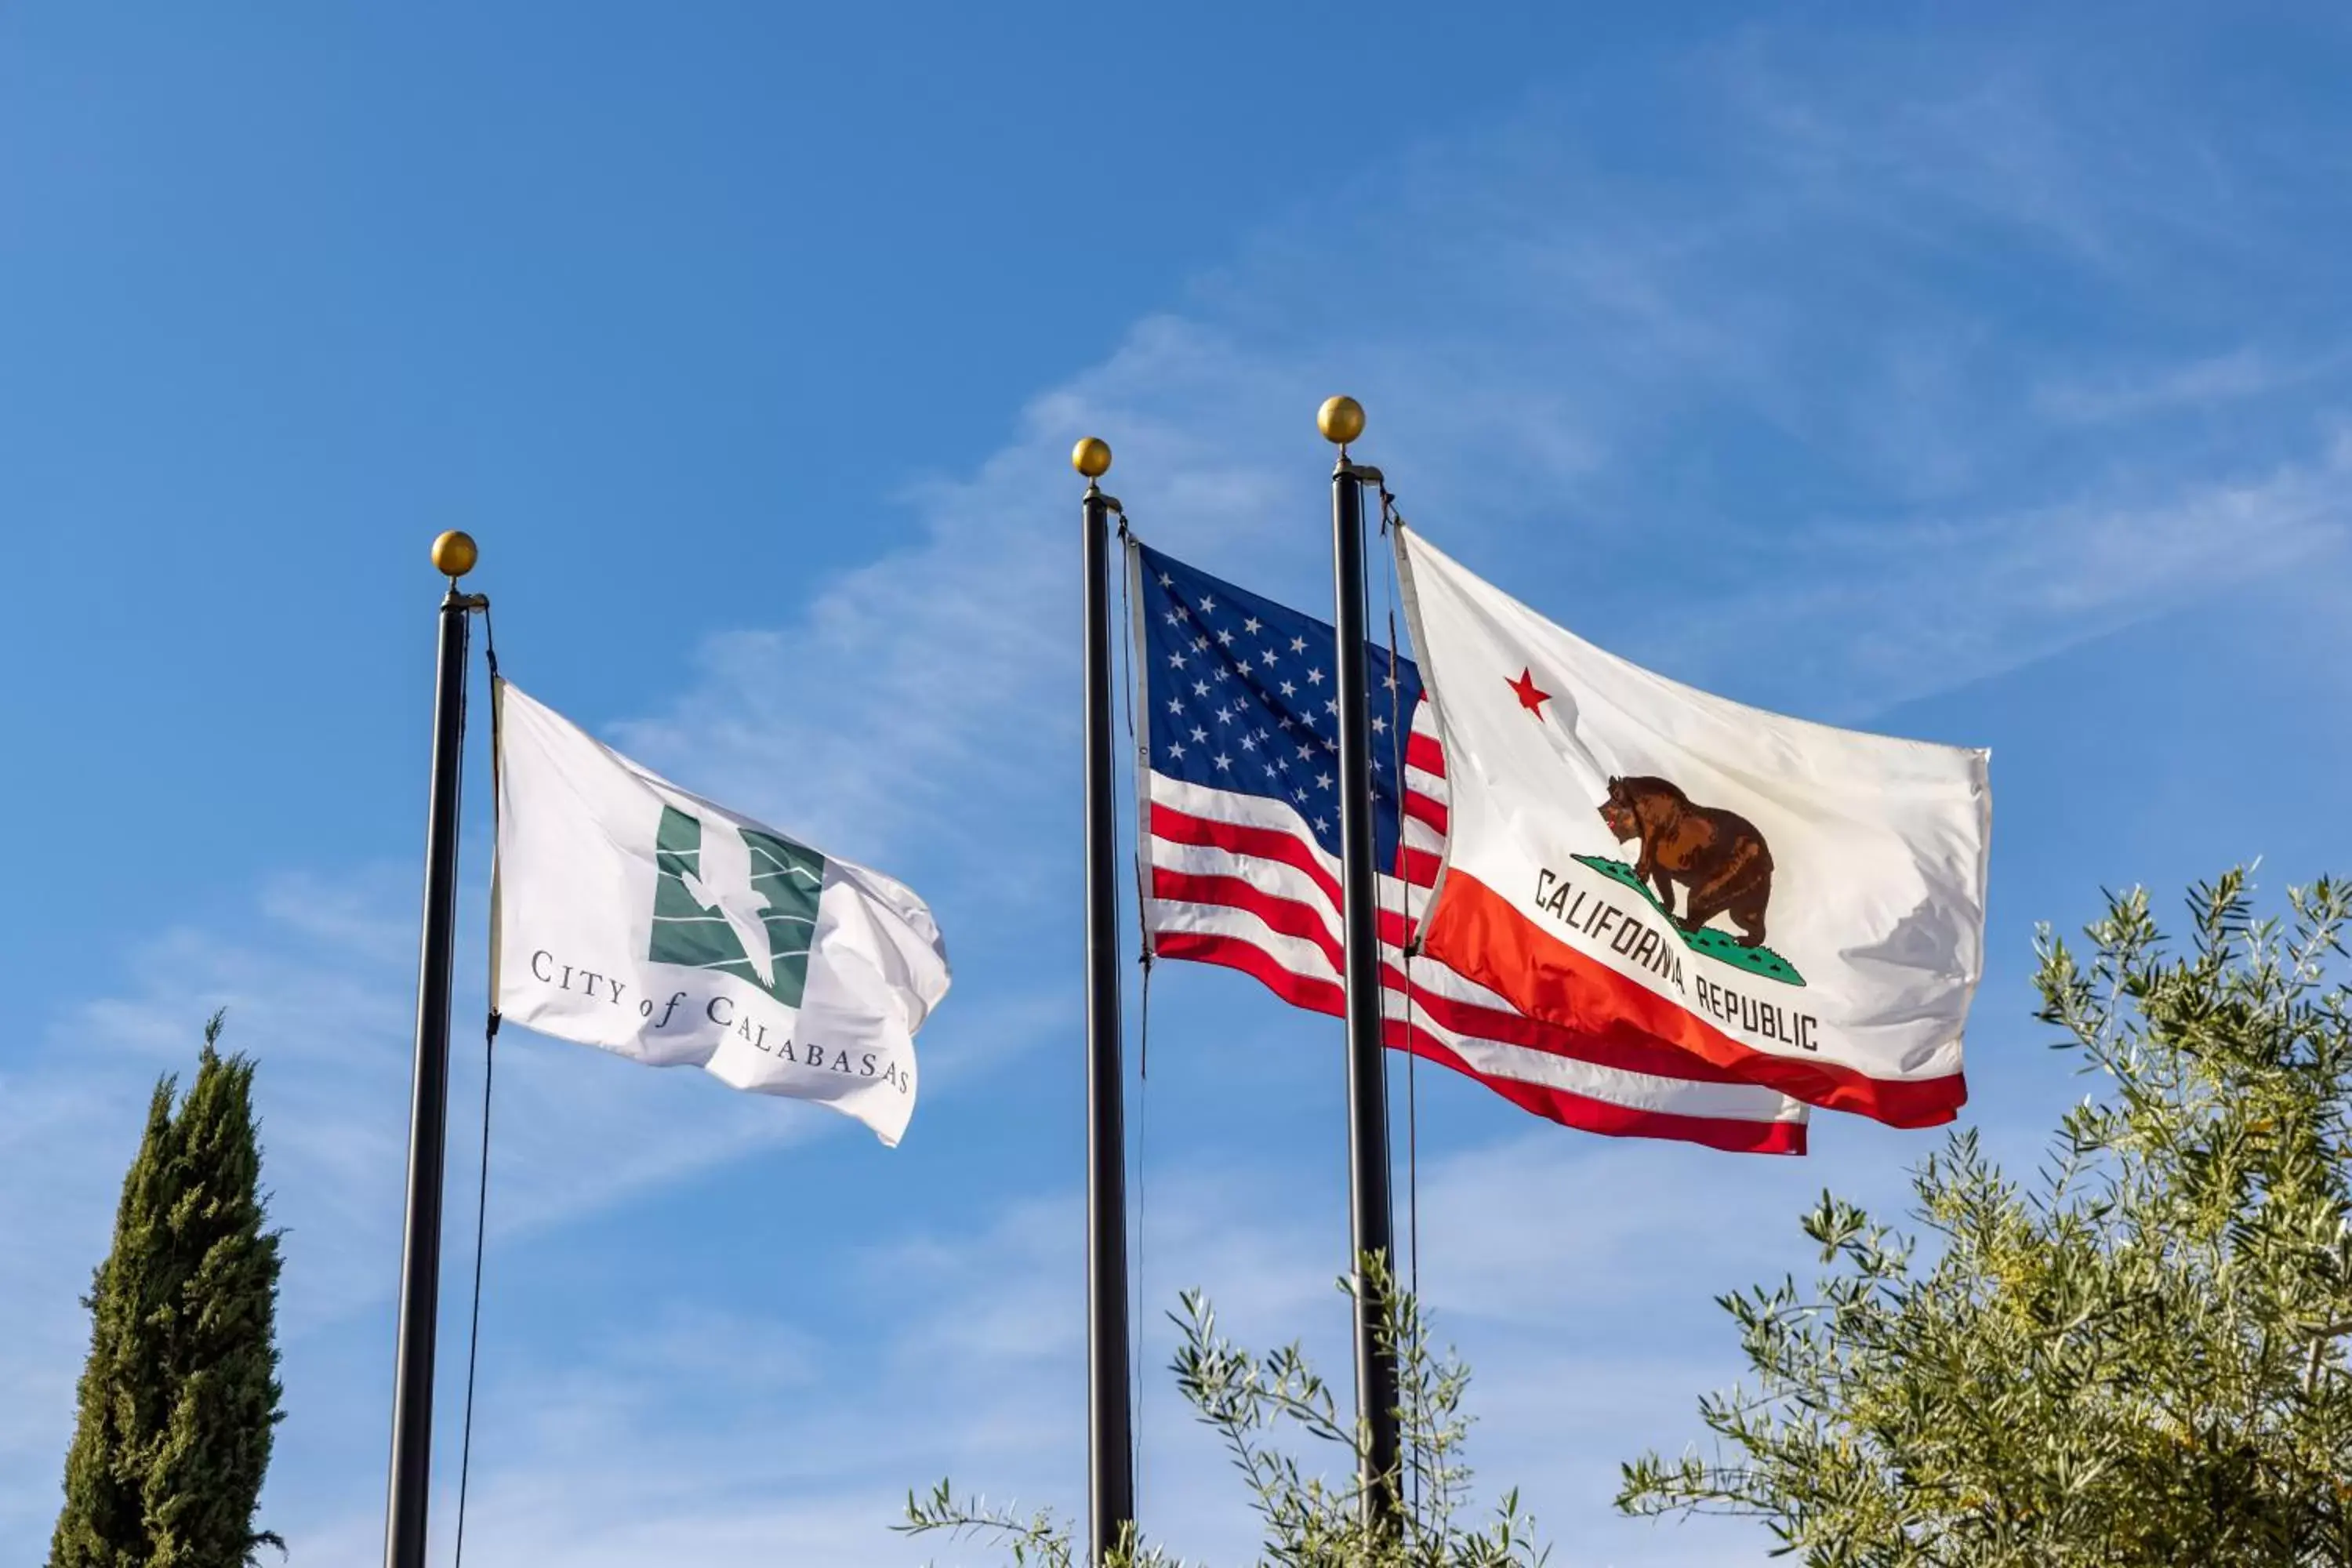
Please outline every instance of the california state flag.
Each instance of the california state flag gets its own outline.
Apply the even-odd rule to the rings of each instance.
[[[1409,531],[1399,530],[1397,549],[1415,644],[1444,737],[1452,795],[1446,861],[1423,937],[1427,952],[1533,1016],[1601,1038],[1631,1035],[1665,1042],[1809,1103],[1912,1127],[1950,1121],[1964,1100],[1962,1026],[1980,973],[1990,821],[1988,752],[1842,731],[1746,707],[1664,679],[1585,643],[1479,578]]]

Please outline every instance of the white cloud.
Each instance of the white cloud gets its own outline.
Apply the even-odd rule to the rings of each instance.
[[[113,1207],[157,1077],[193,1074],[203,1020],[216,1008],[229,1010],[225,1045],[265,1058],[255,1087],[275,1221],[286,1228],[282,1325],[293,1336],[383,1293],[383,1260],[395,1256],[407,1075],[405,976],[385,967],[380,896],[390,881],[362,873],[337,890],[272,888],[264,902],[306,912],[276,940],[243,946],[185,929],[169,931],[133,955],[134,989],[69,1010],[5,1085],[9,1126],[0,1142],[0,1230],[10,1237],[0,1281],[12,1331],[0,1346],[0,1466],[31,1475],[58,1468],[71,1428],[73,1384],[87,1346],[88,1322],[78,1295],[109,1245]],[[53,1492],[14,1493],[0,1507],[0,1531],[45,1531]]]
[[[1543,105],[1479,134],[1428,145],[1259,237],[1177,312],[1141,321],[1112,357],[1033,400],[1005,447],[971,476],[910,489],[922,541],[824,586],[791,625],[715,636],[700,679],[670,710],[620,729],[651,760],[862,854],[941,865],[970,855],[971,817],[991,821],[990,865],[1067,816],[1076,711],[1076,490],[1064,457],[1077,434],[1106,434],[1119,452],[1111,483],[1147,537],[1300,605],[1328,599],[1322,448],[1307,420],[1321,395],[1345,384],[1373,411],[1362,454],[1382,464],[1415,521],[1535,601],[1633,656],[1757,700],[1848,720],[2007,668],[2178,604],[2184,595],[2293,565],[2342,541],[2340,445],[2302,420],[2220,453],[2164,439],[2086,446],[2080,432],[2163,405],[2255,395],[2289,373],[2242,344],[2153,378],[2109,340],[2047,341],[2030,321],[2007,329],[1958,269],[1990,246],[2042,288],[2113,293],[2210,238],[2197,190],[2149,200],[2154,170],[2126,125],[2085,119],[2027,64],[1976,74],[1843,70],[1826,92],[1815,59],[1756,33],[1712,58],[1689,86],[1721,136],[1684,184],[1618,177],[1575,150],[1576,115]],[[2131,294],[2149,333],[2169,326],[2164,296]]]
[[[2337,433],[2306,456],[2269,468],[2179,485],[2137,475],[2096,493],[2006,512],[1808,527],[1782,542],[1794,568],[1788,579],[1730,599],[1677,650],[1693,666],[1729,670],[1744,656],[1770,667],[1744,679],[1755,698],[1796,706],[1799,694],[1811,694],[1818,716],[1858,721],[1896,703],[2023,666],[2194,599],[2337,554],[2352,536],[2352,439]]]
[[[1078,1200],[1069,1194],[1016,1198],[977,1234],[923,1227],[875,1240],[828,1288],[877,1330],[863,1345],[775,1338],[767,1316],[740,1309],[669,1310],[583,1361],[523,1352],[486,1376],[467,1552],[483,1568],[535,1562],[621,1563],[655,1542],[712,1568],[772,1560],[780,1549],[850,1565],[994,1562],[992,1554],[892,1535],[906,1490],[950,1474],[961,1490],[1074,1512],[1084,1472]],[[1673,1448],[1696,1430],[1695,1395],[1734,1373],[1731,1332],[1693,1289],[1688,1258],[1702,1247],[1725,1286],[1751,1282],[1807,1250],[1790,1219],[1814,1173],[1773,1163],[1774,1181],[1747,1180],[1759,1166],[1733,1158],[1515,1129],[1509,1137],[1431,1160],[1423,1182],[1439,1331],[1471,1358],[1483,1498],[1516,1483],[1570,1561],[1651,1564],[1762,1563],[1764,1541],[1743,1526],[1661,1527],[1610,1515],[1617,1460],[1653,1442]],[[1192,1162],[1160,1173],[1148,1221],[1158,1279],[1205,1287],[1229,1335],[1256,1348],[1297,1337],[1346,1399],[1348,1308],[1335,1289],[1326,1216],[1265,1199],[1298,1184],[1286,1163]],[[1246,1562],[1255,1535],[1245,1498],[1212,1436],[1182,1406],[1166,1374],[1172,1287],[1143,1304],[1141,1509],[1157,1534],[1209,1563]],[[373,1560],[376,1518],[369,1513],[292,1526],[295,1562],[331,1568]],[[1665,1321],[1685,1328],[1681,1347],[1665,1352],[1625,1325]],[[436,1518],[446,1542],[454,1503],[445,1486]]]
[[[2098,382],[2060,377],[2033,388],[2033,406],[2054,420],[2067,424],[2108,425],[2184,412],[2196,412],[2259,398],[2305,384],[2334,367],[2323,364],[2282,363],[2270,354],[2243,346],[2221,353],[2126,372],[2110,371]]]
[[[284,1229],[279,1328],[299,1421],[321,1415],[311,1388],[359,1384],[330,1330],[391,1297],[396,1269],[406,1143],[414,967],[408,879],[376,869],[337,879],[288,879],[262,890],[258,928],[239,941],[174,929],[131,955],[132,988],[71,1010],[52,1026],[46,1045],[0,1084],[9,1114],[0,1125],[0,1291],[12,1330],[0,1350],[0,1466],[31,1475],[60,1465],[89,1328],[78,1297],[109,1244],[112,1209],[157,1076],[192,1074],[203,1020],[216,1008],[228,1012],[224,1046],[257,1058],[255,1090],[272,1221]],[[631,1194],[765,1147],[833,1129],[822,1111],[728,1093],[697,1075],[647,1073],[634,1064],[515,1033],[501,1040],[492,1215],[499,1235],[517,1236],[576,1219]],[[446,1277],[457,1279],[468,1234],[480,1055],[462,1020],[455,1030]],[[0,1532],[45,1532],[50,1493],[0,1501]],[[367,1350],[371,1367],[389,1364],[389,1327]],[[445,1325],[444,1345],[462,1343],[461,1331]],[[481,994],[478,976],[459,995]]]

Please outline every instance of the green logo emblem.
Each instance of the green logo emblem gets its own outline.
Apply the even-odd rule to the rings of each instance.
[[[799,1008],[825,869],[824,855],[772,835],[721,823],[708,835],[698,818],[665,804],[656,839],[657,873],[649,959],[655,962],[723,972],[753,983],[785,1006]]]

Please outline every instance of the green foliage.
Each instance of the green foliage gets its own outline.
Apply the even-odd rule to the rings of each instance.
[[[251,1094],[252,1062],[215,1052],[222,1017],[208,1021],[195,1084],[174,1110],[172,1077],[157,1083],[141,1147],[125,1178],[111,1248],[84,1304],[92,1311],[91,1350],[79,1385],[79,1415],[64,1476],[66,1499],[53,1538],[49,1568],[235,1568],[278,1539],[252,1526],[280,1409],[273,1325],[279,1266],[278,1236],[267,1230]]]
[[[1926,1246],[1828,1194],[1804,1223],[1828,1272],[1811,1293],[1792,1281],[1727,1299],[1757,1385],[1701,1401],[1716,1455],[1628,1464],[1619,1506],[1640,1514],[1719,1512],[1761,1518],[1788,1552],[1824,1568],[1987,1568],[2000,1566],[2352,1563],[2352,1228],[2347,1228],[2347,1136],[2352,1136],[2352,1007],[2326,964],[2341,956],[2352,890],[2326,881],[2290,895],[2291,919],[2255,920],[2242,872],[2192,894],[2193,941],[2185,954],[2168,949],[2140,891],[2112,900],[2084,960],[2044,931],[2039,943],[2042,1014],[2107,1082],[2062,1121],[2048,1160],[2029,1184],[2009,1181],[1963,1131],[1916,1172],[1913,1217],[1930,1237]]]
[[[1365,1288],[1383,1306],[1384,1341],[1395,1350],[1399,1371],[1402,1472],[1381,1478],[1368,1499],[1358,1475],[1369,1433],[1339,1415],[1333,1395],[1294,1343],[1263,1355],[1236,1347],[1219,1331],[1213,1310],[1200,1291],[1185,1291],[1172,1318],[1183,1336],[1171,1370],[1199,1419],[1218,1433],[1265,1527],[1261,1563],[1291,1568],[1538,1568],[1548,1557],[1512,1490],[1482,1528],[1464,1524],[1472,1478],[1463,1454],[1471,1419],[1463,1407],[1469,1372],[1451,1352],[1433,1352],[1418,1304],[1368,1258]],[[1067,1523],[1047,1510],[1024,1517],[977,1499],[959,1500],[944,1479],[926,1499],[909,1493],[904,1532],[975,1536],[1002,1547],[1019,1568],[1070,1568],[1085,1560]],[[1329,1483],[1276,1440],[1286,1434],[1304,1436],[1342,1465],[1345,1479]],[[1111,1556],[1112,1568],[1182,1568],[1179,1560],[1149,1542],[1132,1542]]]

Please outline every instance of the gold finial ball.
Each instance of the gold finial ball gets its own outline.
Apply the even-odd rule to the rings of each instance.
[[[1361,405],[1350,396],[1338,395],[1327,400],[1320,407],[1318,416],[1318,428],[1327,440],[1344,447],[1360,437],[1365,426],[1365,415]]]
[[[1073,468],[1083,476],[1092,479],[1097,479],[1108,471],[1112,463],[1112,452],[1108,445],[1099,437],[1088,437],[1078,441],[1073,450],[1071,459]]]
[[[475,541],[466,532],[455,530],[443,532],[435,540],[431,548],[431,557],[436,569],[454,581],[470,572],[478,562],[478,552]]]

